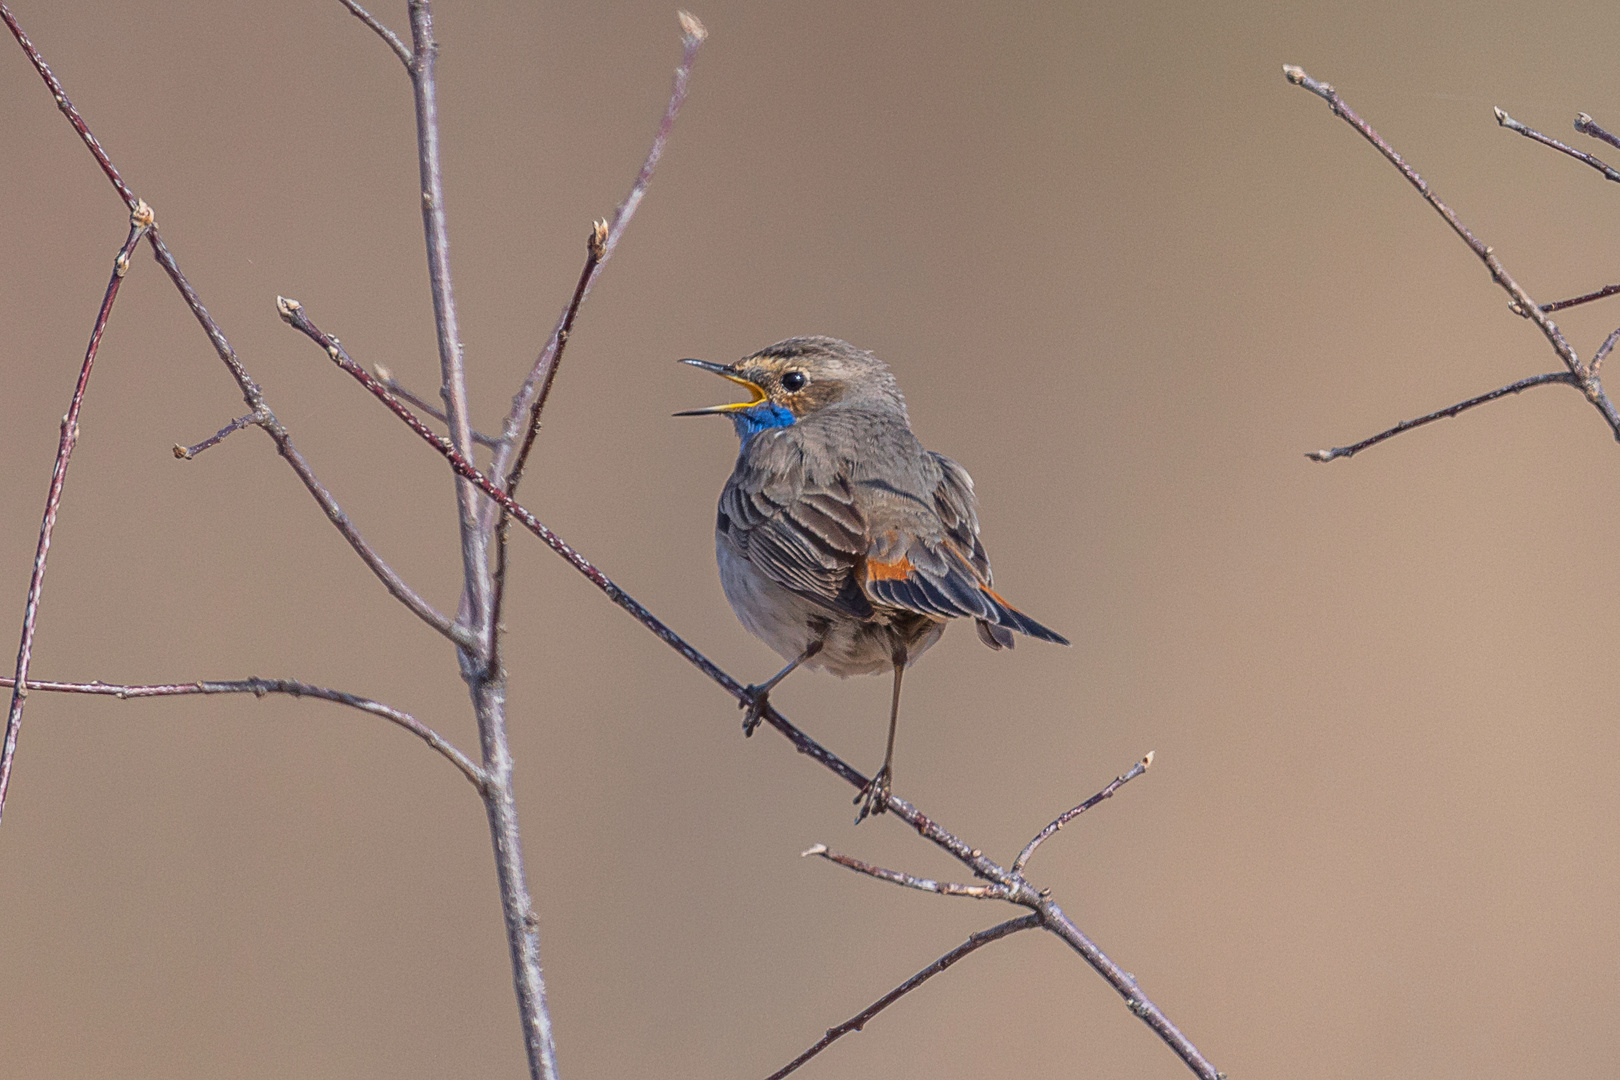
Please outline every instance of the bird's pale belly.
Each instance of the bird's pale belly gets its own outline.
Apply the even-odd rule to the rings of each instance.
[[[798,658],[812,641],[825,634],[824,648],[803,665],[844,677],[892,670],[895,635],[899,634],[905,643],[908,665],[937,641],[944,631],[945,621],[923,618],[911,613],[894,613],[902,618],[892,622],[880,608],[876,619],[868,621],[840,615],[777,584],[732,549],[725,535],[717,533],[716,546],[720,576],[725,594],[740,622],[786,660]]]

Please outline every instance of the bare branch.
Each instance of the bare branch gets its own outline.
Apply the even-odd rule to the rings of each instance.
[[[1289,82],[1302,86],[1325,100],[1332,110],[1379,150],[1402,174],[1486,266],[1493,280],[1509,294],[1515,311],[1534,321],[1574,378],[1573,383],[1605,419],[1616,439],[1620,442],[1620,417],[1597,376],[1585,368],[1557,326],[1506,270],[1491,248],[1474,236],[1451,209],[1430,188],[1425,180],[1347,104],[1331,85],[1314,79],[1296,65],[1284,65],[1283,72]]]
[[[447,423],[447,417],[443,410],[436,407],[407,388],[395,377],[390,369],[380,364],[373,364],[373,370],[378,379],[396,396],[414,406],[421,412],[443,423]],[[471,433],[473,442],[491,448],[495,448],[501,445],[500,440],[474,429]]]
[[[828,1030],[823,1038],[766,1080],[778,1080],[789,1075],[844,1035],[864,1028],[865,1024],[895,1001],[981,947],[1014,933],[1041,925],[1040,915],[1032,914],[1012,919],[970,936],[966,942],[945,954],[850,1019]]]
[[[1015,859],[1011,867],[1011,873],[1019,875],[1038,847],[1072,820],[1102,801],[1112,797],[1120,787],[1144,773],[1152,765],[1155,755],[1151,750],[1127,771],[1094,795],[1056,818],[1031,840]]]
[[[437,44],[433,39],[431,0],[409,0],[413,59],[410,65],[417,129],[421,204],[444,398],[450,443],[462,454],[469,454],[472,442],[467,402],[467,387],[449,258],[449,241],[444,206],[435,75]],[[489,610],[490,581],[485,538],[477,522],[478,502],[470,484],[455,482],[464,580],[462,624],[473,628],[480,641],[474,653],[481,655],[485,647],[479,628]]]
[[[1516,394],[1531,387],[1550,384],[1579,385],[1577,378],[1568,371],[1559,371],[1530,377],[1420,417],[1401,422],[1393,427],[1354,444],[1306,453],[1307,458],[1321,463],[1349,457],[1363,450],[1404,432],[1438,420],[1453,417],[1469,409],[1511,394]]]
[[[500,481],[506,477],[512,465],[516,437],[526,419],[531,416],[535,397],[551,378],[550,373],[561,347],[564,327],[590,290],[627,228],[646,192],[687,94],[693,65],[707,34],[701,22],[689,13],[681,10],[678,14],[682,32],[683,54],[675,73],[672,91],[650,150],[628,194],[616,210],[609,225],[600,256],[564,312],[518,393],[502,429],[507,445],[496,454],[490,473]],[[485,509],[485,522],[492,520],[493,511]]]
[[[587,259],[557,334],[557,349],[542,386],[532,405],[527,433],[504,485],[506,492],[514,497],[541,426],[543,410],[548,400],[577,313],[590,279],[604,256],[608,224],[604,221],[594,222],[587,243]],[[498,670],[500,663],[500,636],[508,558],[509,513],[502,508],[494,534],[495,552],[489,638],[489,669]]]
[[[367,10],[351,0],[340,0],[340,3],[382,39],[402,62],[408,71],[412,68],[412,57],[410,49],[384,24]]]
[[[177,459],[190,460],[200,453],[218,444],[235,432],[253,424],[258,418],[251,413],[232,421],[214,435],[190,447],[174,444],[173,453]]]
[[[1587,113],[1578,113],[1574,125],[1575,130],[1601,140],[1615,147],[1620,149],[1620,138],[1602,128]]]
[[[79,436],[78,420],[99,345],[129,266],[130,257],[153,222],[151,210],[137,199],[126,241],[118,251],[68,408],[61,422],[59,444],[42,519],[25,607],[3,744],[0,744],[0,816],[3,812],[28,691],[27,676],[31,661],[36,622],[48,556],[70,460]]]
[[[978,899],[1006,900],[1010,898],[1009,889],[999,885],[969,885],[960,883],[942,882],[876,866],[843,854],[831,852],[825,845],[818,844],[801,853],[801,857],[817,856],[865,875],[905,887],[946,896],[960,896]]]
[[[294,680],[253,678],[242,680],[203,680],[187,683],[130,685],[109,684],[96,681],[85,683],[54,682],[29,679],[27,690],[115,697],[122,700],[142,698],[230,694],[252,694],[258,697],[274,694],[315,698],[340,704],[381,717],[418,737],[453,764],[481,793],[487,781],[484,771],[447,740],[410,714],[371,699]],[[0,687],[14,687],[17,680],[0,677]]]
[[[1546,312],[1555,312],[1597,300],[1606,298],[1620,292],[1620,284],[1606,286],[1593,292],[1565,300],[1541,305],[1541,311]],[[1515,313],[1525,314],[1515,305],[1510,305]]]
[[[1603,362],[1613,349],[1620,338],[1620,327],[1612,331],[1594,355],[1589,368],[1593,375],[1597,375]]]
[[[1620,172],[1594,156],[1574,148],[1541,133],[1516,120],[1499,107],[1495,107],[1494,112],[1500,125],[1535,141],[1559,151],[1597,170],[1608,180],[1620,182]]]
[[[68,98],[61,84],[20,26],[6,4],[0,1],[0,20],[3,20],[49,89],[59,108],[78,134],[131,212],[135,211],[142,202],[127,185],[105,151]]]
[[[357,380],[446,459],[454,470],[482,491],[620,606],[739,702],[753,702],[751,690],[726,673],[643,606],[507,494],[428,427],[361,366],[354,362],[340,343],[316,328],[296,301],[278,298],[278,310],[286,321],[322,346],[340,368]],[[1145,1022],[1201,1080],[1217,1080],[1219,1074],[1190,1041],[1137,986],[1136,982],[1081,932],[1043,890],[1038,890],[992,861],[916,809],[912,804],[892,793],[887,796],[886,809],[974,871],[976,876],[1009,889],[1008,900],[1041,913],[1042,925],[1065,940],[1123,997],[1129,1010]],[[868,786],[867,778],[790,722],[773,706],[767,706],[762,718],[785,736],[799,752],[812,758],[859,790]]]

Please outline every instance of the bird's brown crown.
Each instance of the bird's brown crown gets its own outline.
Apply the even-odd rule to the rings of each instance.
[[[805,336],[782,340],[728,366],[689,360],[684,362],[707,369],[747,388],[754,394],[754,400],[690,412],[735,414],[777,409],[786,410],[795,420],[836,404],[861,405],[905,414],[904,400],[888,367],[874,355],[833,337]]]

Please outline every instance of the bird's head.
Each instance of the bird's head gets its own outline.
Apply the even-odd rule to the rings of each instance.
[[[805,417],[835,405],[857,405],[897,412],[905,419],[905,405],[895,381],[887,366],[873,355],[834,338],[815,336],[788,338],[730,365],[695,359],[679,361],[714,373],[750,391],[750,400],[678,412],[674,416],[723,415],[732,418],[739,437],[745,440],[765,429],[789,426]]]

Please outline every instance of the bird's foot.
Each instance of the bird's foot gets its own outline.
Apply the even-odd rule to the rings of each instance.
[[[739,707],[744,709],[743,730],[745,737],[751,737],[764,719],[764,713],[769,707],[769,690],[757,685],[752,685],[745,688],[746,699],[739,700]]]
[[[874,816],[886,812],[891,785],[891,769],[885,764],[857,795],[853,801],[862,807],[855,821],[856,825],[869,816]]]

